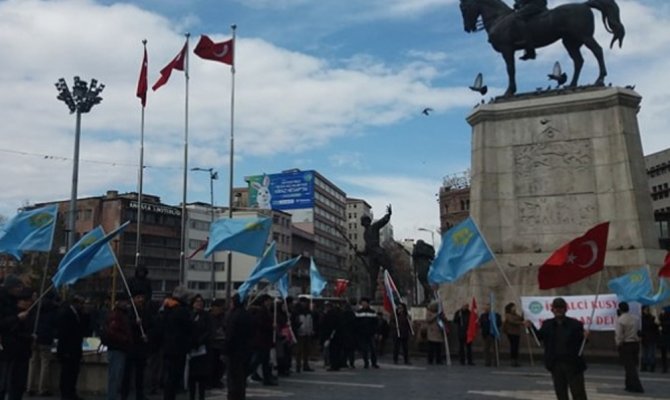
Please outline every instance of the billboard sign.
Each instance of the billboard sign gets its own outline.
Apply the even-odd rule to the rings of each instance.
[[[293,171],[276,174],[252,176],[247,178],[249,186],[249,206],[255,208],[264,209],[287,210],[312,208],[314,204],[314,175],[313,171]]]

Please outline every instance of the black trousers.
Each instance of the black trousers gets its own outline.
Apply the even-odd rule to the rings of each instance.
[[[442,348],[444,344],[440,342],[436,342],[428,341],[428,351],[427,356],[429,365],[434,363],[441,364],[443,363],[442,359]]]
[[[76,390],[76,384],[78,379],[80,368],[81,355],[77,356],[68,355],[59,357],[61,372],[59,385],[60,387],[61,399],[74,399],[77,397]]]
[[[508,338],[510,345],[510,359],[514,362],[518,362],[519,357],[520,335],[509,335],[508,333]]]
[[[147,361],[146,357],[135,355],[129,355],[126,360],[122,382],[121,387],[121,399],[125,400],[129,397],[131,385],[131,380],[133,381],[135,390],[135,400],[144,400],[144,372],[146,367]]]
[[[0,399],[4,400],[6,394],[7,400],[21,400],[26,389],[28,372],[29,358],[31,357],[20,356],[7,360],[0,361]]]
[[[587,400],[587,397],[585,389],[584,374],[580,367],[573,362],[557,361],[554,365],[551,372],[555,392],[558,400],[570,400],[568,393],[568,388],[573,400]]]
[[[464,365],[467,357],[467,364],[473,364],[472,353],[472,344],[466,344],[466,337],[459,337],[459,359],[461,364]]]
[[[409,363],[408,342],[408,338],[402,338],[394,337],[394,347],[393,358],[394,362],[398,362],[399,353],[402,348],[403,358],[405,363]]]
[[[619,348],[620,359],[624,366],[625,372],[625,388],[627,391],[642,392],[643,388],[639,378],[638,369],[640,346],[638,342],[629,342],[621,345]]]
[[[184,380],[185,355],[165,355],[163,364],[166,380],[164,385],[163,400],[175,400],[178,389],[183,388]]]
[[[249,370],[249,355],[239,354],[237,355],[233,355],[226,360],[228,365],[227,374],[227,400],[246,400],[246,393],[247,377]]]
[[[359,337],[359,349],[362,355],[364,361],[364,365],[368,367],[370,360],[373,365],[377,365],[377,357],[373,335],[368,337]]]

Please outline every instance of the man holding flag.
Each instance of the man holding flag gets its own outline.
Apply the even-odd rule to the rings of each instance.
[[[459,342],[459,360],[461,365],[465,365],[467,360],[467,364],[473,366],[474,364],[472,357],[472,341],[469,340],[471,328],[471,313],[468,303],[464,303],[460,309],[454,314],[453,323],[455,326],[457,331]],[[476,320],[476,311],[474,314]]]
[[[492,351],[496,351],[496,342],[500,336],[500,329],[502,326],[502,320],[501,315],[493,310],[490,303],[486,303],[484,307],[483,311],[479,318],[479,325],[481,329],[481,334],[484,341],[484,350],[485,366],[492,366],[493,364]],[[497,357],[495,366],[498,366]]]

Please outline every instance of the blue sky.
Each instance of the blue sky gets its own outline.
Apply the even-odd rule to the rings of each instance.
[[[0,45],[4,50],[4,66],[1,72],[0,116],[4,122],[0,137],[0,167],[3,171],[4,190],[0,194],[0,214],[11,216],[21,204],[70,197],[74,119],[57,99],[53,83],[60,77],[96,78],[107,85],[103,102],[83,117],[79,195],[99,195],[110,189],[136,191],[140,113],[139,101],[134,97],[144,38],[148,40],[150,84],[158,78],[158,71],[179,52],[186,32],[192,32],[191,50],[202,32],[218,41],[230,38],[230,24],[238,25],[235,131],[236,139],[235,187],[243,185],[243,176],[278,172],[289,168],[316,169],[352,196],[368,200],[379,217],[387,203],[393,203],[396,238],[431,238],[418,227],[438,228],[439,212],[436,197],[443,177],[470,168],[470,129],[464,119],[482,97],[466,88],[481,71],[492,95],[502,94],[506,83],[503,60],[488,46],[484,33],[465,34],[457,0],[146,0],[142,1],[80,0],[0,0]],[[644,99],[639,117],[645,154],[667,148],[669,85],[664,76],[670,61],[670,6],[661,0],[619,0],[627,35],[623,49],[605,50],[609,73],[607,81],[619,86],[634,84]],[[227,205],[230,110],[230,70],[226,66],[192,56],[190,67],[190,166],[218,168],[221,178],[215,185],[216,203]],[[184,74],[175,72],[167,86],[149,94],[146,116],[145,192],[159,195],[165,203],[179,204],[181,197],[182,146],[184,121]],[[518,64],[519,91],[548,86],[546,75],[558,59],[570,75],[569,59],[559,44],[539,51],[538,61]],[[209,183],[205,174],[190,173],[188,201],[209,201]],[[595,61],[586,53],[582,84],[595,80]],[[597,37],[604,46],[610,42],[597,14]],[[426,106],[436,110],[428,117],[420,113]],[[550,1],[552,7],[566,1]]]

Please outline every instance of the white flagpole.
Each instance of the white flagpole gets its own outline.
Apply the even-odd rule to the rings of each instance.
[[[49,262],[51,253],[50,250],[47,254],[40,286],[40,296],[37,300],[37,308],[36,315],[34,323],[33,335],[36,335],[41,312],[42,300],[45,294],[45,287]],[[49,290],[52,289],[50,285]]]
[[[141,120],[140,151],[139,160],[138,183],[138,196],[136,238],[135,268],[139,267],[139,262],[141,254],[141,232],[142,210],[143,182],[144,158],[144,140],[145,118],[145,106],[142,104],[141,115]],[[144,54],[146,54],[146,47],[147,41],[145,38],[142,42],[144,47]]]
[[[185,118],[184,141],[183,183],[181,215],[181,240],[180,263],[180,285],[184,285],[185,275],[185,260],[186,238],[186,232],[187,210],[186,206],[187,198],[187,186],[188,178],[187,174],[188,168],[188,123],[189,77],[189,45],[190,33],[185,33],[186,41],[185,45],[186,49],[184,56],[185,96]]]
[[[444,346],[445,344],[445,353],[447,364],[447,366],[452,366],[450,351],[446,329],[446,323],[443,328],[441,328],[443,336]],[[444,314],[443,307],[441,297],[439,291],[439,286],[438,289],[434,291],[436,298],[439,303],[438,314],[438,320],[440,317],[439,312],[441,309]]]
[[[493,259],[503,278],[508,286],[515,294],[515,298],[519,298],[520,304],[521,306],[521,296],[518,290],[513,287],[509,279],[500,264],[495,254],[492,250],[485,237],[481,232],[476,222],[473,217],[473,223],[477,229],[479,234],[491,255],[492,255]],[[539,340],[536,335],[534,329],[529,329],[538,347],[541,347]],[[529,344],[529,352],[531,360],[531,365],[534,365],[532,351]],[[528,334],[528,328],[525,333]]]
[[[387,293],[388,298],[389,296],[389,301],[391,304],[396,324],[397,337],[400,338],[399,320],[398,319],[396,307],[395,302],[393,297],[393,293],[389,293],[390,284],[388,271],[384,268],[384,276],[385,290]]]
[[[133,296],[131,292],[125,276],[116,256],[115,252],[110,249],[111,252],[114,258],[115,263],[115,267],[118,271],[129,297],[129,299],[136,317],[136,320],[139,324],[140,331],[143,338],[147,338],[143,328],[138,310],[133,299]]]
[[[596,308],[598,303],[599,295],[601,287],[603,271],[600,271],[597,283],[596,290],[596,294],[592,310],[587,329],[585,330],[590,333],[590,331],[595,314]],[[582,341],[578,355],[581,356],[583,353],[587,338],[588,337],[584,337]]]
[[[234,196],[233,191],[234,167],[234,121],[235,87],[235,71],[236,49],[237,45],[236,40],[236,25],[231,25],[232,33],[232,54],[231,77],[231,97],[230,120],[230,148],[229,171],[229,199],[228,216],[231,220],[233,217],[233,200]],[[230,250],[228,253],[226,269],[226,300],[229,305],[232,294],[232,253]]]

